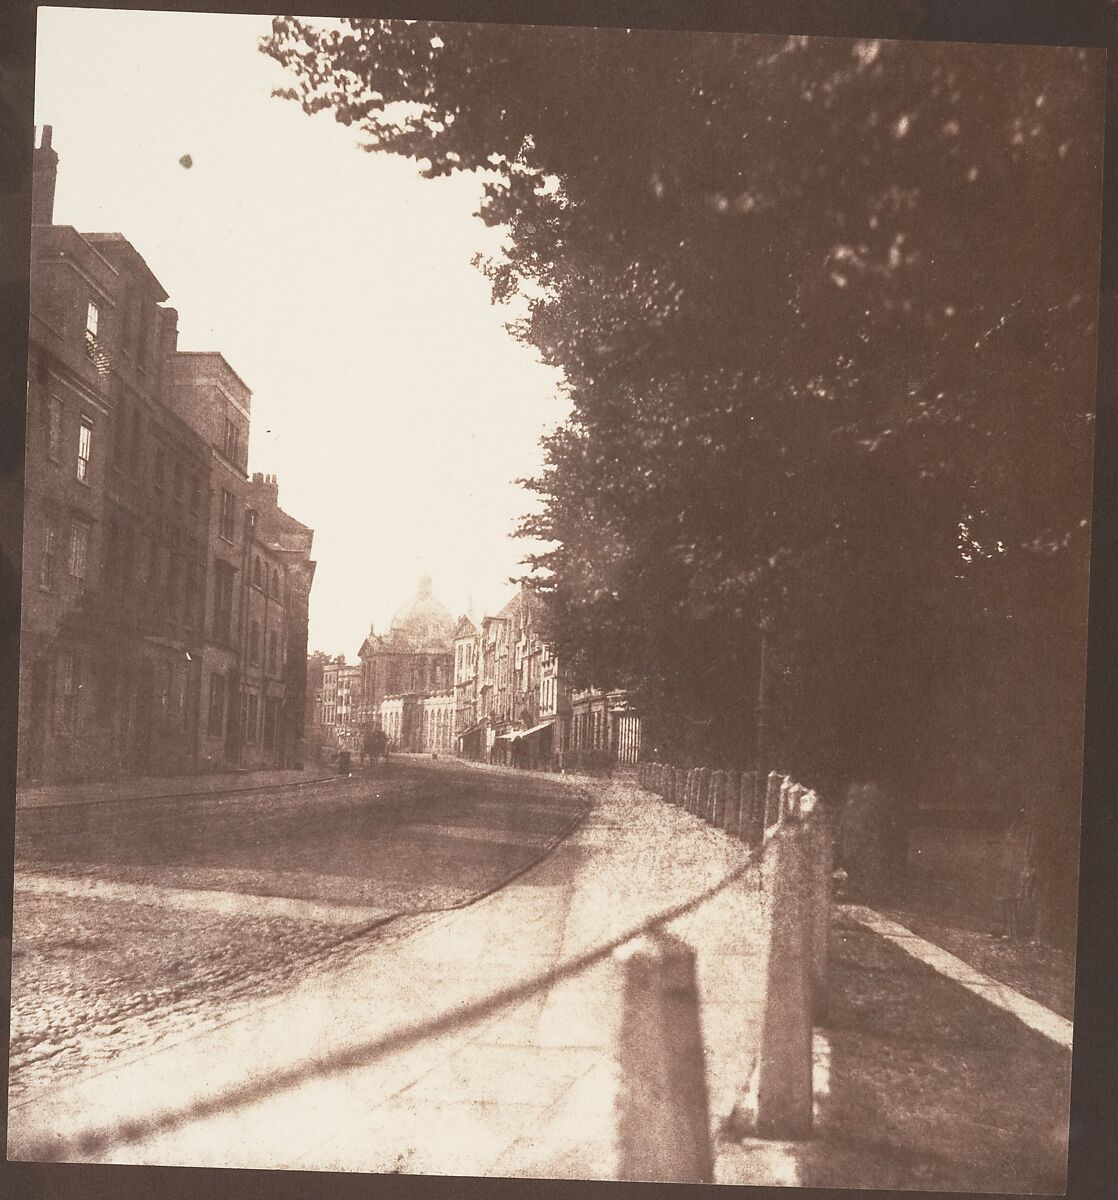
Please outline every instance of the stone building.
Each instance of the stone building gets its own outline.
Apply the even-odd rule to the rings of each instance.
[[[481,759],[484,728],[478,717],[477,680],[479,631],[470,616],[462,616],[454,632],[454,749],[460,755],[473,759]]]
[[[620,690],[610,691],[587,689],[572,692],[570,703],[569,732],[569,749],[578,752],[586,751],[604,755],[612,761],[624,764],[634,764],[640,760],[640,717],[631,707],[627,693]]]
[[[362,710],[362,668],[360,664],[347,664],[343,655],[324,664],[317,722],[321,727],[326,745],[352,750],[358,749],[365,730],[359,721],[359,714]]]
[[[262,703],[260,745],[266,749],[272,747],[273,761],[289,767],[302,767],[304,758],[304,737],[309,714],[307,703],[307,644],[310,594],[317,564],[311,557],[314,532],[279,507],[277,476],[253,473],[247,496],[253,514],[254,558],[258,556],[268,581],[268,591],[257,602],[257,608],[263,608],[260,637],[261,653],[270,681],[266,703],[271,705],[272,715]],[[268,593],[279,601],[275,608],[269,608]],[[255,586],[255,565],[251,582]]]
[[[227,765],[243,765],[246,746],[244,724],[247,713],[244,672],[247,665],[249,547],[252,540],[247,500],[247,466],[252,392],[219,352],[175,352],[169,359],[169,402],[205,444],[210,463],[209,516],[207,547],[206,626],[204,630],[202,703],[203,717],[199,724],[198,752],[201,768],[216,771]]]
[[[450,754],[454,752],[455,694],[451,688],[419,699],[417,718],[418,749],[421,753]]]
[[[425,574],[420,580],[415,595],[394,614],[387,634],[378,636],[372,626],[358,653],[362,668],[362,695],[367,719],[374,722],[381,703],[387,696],[425,695],[451,688],[453,684],[453,642],[455,622],[451,614],[433,594],[431,577]]]

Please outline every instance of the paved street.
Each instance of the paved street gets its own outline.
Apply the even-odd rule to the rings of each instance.
[[[452,1022],[498,990],[556,968],[715,884],[746,861],[745,847],[691,815],[618,782],[599,786],[592,813],[546,860],[474,906],[432,918],[428,926],[323,972],[305,973],[287,993],[197,1037],[171,1039],[152,1053],[108,1066],[71,1087],[13,1108],[9,1152],[19,1157],[43,1137],[65,1136],[92,1123],[113,1125],[212,1100],[230,1088],[263,1086],[258,1102],[179,1122],[172,1132],[95,1151],[95,1160],[434,1173],[609,1178],[616,1172],[613,1141],[618,967],[610,958],[535,989],[526,1000]],[[743,1041],[758,1003],[760,918],[754,878],[671,923],[698,951],[712,1113],[725,1117],[747,1068],[749,1050]],[[467,782],[448,772],[446,781],[483,790],[476,809],[492,814],[507,790],[531,785],[534,796],[514,825],[526,829],[531,810],[545,816],[553,797],[570,811],[570,784],[475,769]],[[783,1144],[720,1147],[719,1178],[736,1181],[794,1180],[794,1165]],[[407,1030],[449,1015],[453,1026],[412,1038]],[[278,1072],[310,1072],[297,1086],[273,1086]],[[338,1071],[324,1064],[353,1054],[357,1069]],[[386,1049],[361,1058],[369,1039],[387,1041]]]
[[[577,789],[546,780],[423,768],[398,762],[353,777],[264,790],[109,800],[101,793],[91,803],[69,795],[64,804],[20,809],[17,819],[17,876],[13,973],[11,1096],[13,1103],[145,1050],[165,1039],[192,1033],[250,1010],[263,997],[280,995],[319,963],[339,964],[423,927],[434,911],[469,901],[535,862],[584,810]]]

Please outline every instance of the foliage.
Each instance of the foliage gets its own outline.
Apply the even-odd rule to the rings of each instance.
[[[486,179],[482,219],[507,230],[507,256],[485,264],[497,301],[522,293],[529,312],[516,331],[565,374],[572,416],[545,441],[544,510],[524,527],[554,547],[531,561],[535,585],[548,598],[555,644],[579,680],[625,684],[638,691],[650,738],[665,751],[743,766],[752,756],[760,619],[768,619],[775,752],[783,766],[826,787],[859,776],[914,795],[939,778],[1014,805],[1036,795],[1067,824],[1075,805],[1084,646],[1097,255],[1101,120],[1090,121],[1102,63],[1082,50],[356,20],[323,31],[284,17],[262,48],[292,71],[291,99],[360,129],[366,148],[414,157],[429,176],[472,170]]]

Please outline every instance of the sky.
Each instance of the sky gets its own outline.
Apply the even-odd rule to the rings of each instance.
[[[281,507],[315,530],[309,647],[354,659],[371,622],[381,632],[427,571],[436,594],[457,616],[472,601],[478,617],[506,602],[530,544],[509,534],[535,500],[514,481],[537,472],[542,458],[538,439],[566,415],[560,377],[504,329],[516,312],[490,304],[488,282],[470,260],[476,252],[498,253],[502,235],[476,218],[482,184],[471,175],[425,181],[413,162],[359,149],[357,131],[270,95],[292,81],[256,47],[271,21],[263,16],[39,8],[35,123],[51,125],[59,162],[54,221],[85,231],[121,231],[146,260],[178,311],[181,350],[219,350],[253,391],[249,469],[278,475]]]

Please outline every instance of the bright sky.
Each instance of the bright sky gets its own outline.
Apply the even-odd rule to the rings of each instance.
[[[359,150],[356,132],[269,94],[291,80],[256,48],[269,17],[40,8],[35,122],[52,125],[59,166],[54,221],[86,231],[121,231],[145,258],[180,313],[180,349],[221,351],[254,392],[250,469],[278,474],[281,506],[315,530],[316,579],[311,600],[310,647],[354,658],[371,620],[382,631],[428,569],[437,595],[457,615],[473,595],[478,615],[502,605],[529,544],[508,534],[533,499],[513,482],[538,470],[540,436],[565,415],[558,376],[504,330],[511,313],[490,305],[487,280],[469,262],[475,251],[492,252],[501,238],[474,217],[482,191],[474,178],[423,180],[412,162]]]

